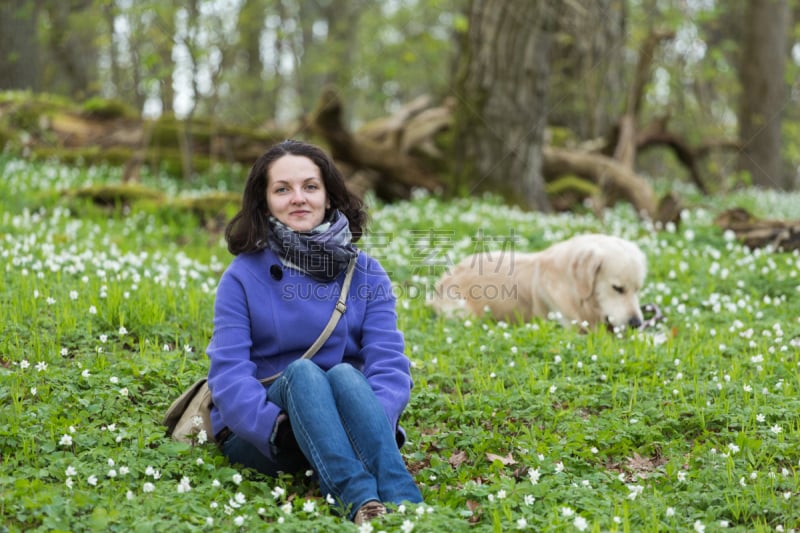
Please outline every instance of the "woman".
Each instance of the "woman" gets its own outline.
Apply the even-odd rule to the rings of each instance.
[[[361,523],[386,513],[385,504],[418,503],[423,500],[398,451],[405,437],[397,422],[409,399],[412,383],[402,335],[397,329],[395,303],[388,277],[378,262],[353,246],[365,230],[366,215],[362,202],[346,189],[342,176],[328,156],[314,145],[288,140],[273,146],[254,163],[247,180],[241,209],[225,229],[229,252],[236,256],[220,280],[216,297],[213,335],[207,351],[211,361],[208,382],[213,398],[212,423],[220,446],[229,460],[271,475],[314,469],[323,494],[332,496],[352,521]],[[353,257],[358,257],[345,311],[329,338],[312,359],[299,359],[325,327],[338,298],[347,266]],[[257,380],[282,372],[275,382],[266,387]]]

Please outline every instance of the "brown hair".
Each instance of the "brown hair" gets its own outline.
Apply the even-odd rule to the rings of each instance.
[[[244,190],[241,209],[231,220],[226,227],[225,234],[229,252],[234,255],[257,251],[265,247],[270,229],[268,221],[269,216],[266,195],[269,169],[274,162],[285,155],[293,155],[307,157],[319,168],[331,209],[338,209],[348,220],[353,242],[357,242],[366,229],[367,214],[362,201],[347,189],[342,175],[330,157],[317,146],[294,140],[287,140],[273,146],[258,158],[251,169]]]

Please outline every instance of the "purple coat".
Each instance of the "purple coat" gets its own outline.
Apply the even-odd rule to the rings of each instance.
[[[331,315],[344,279],[344,273],[331,283],[319,282],[292,268],[285,267],[270,249],[237,256],[222,276],[216,294],[213,335],[207,350],[210,361],[208,380],[214,403],[211,416],[215,434],[227,426],[233,432],[256,446],[264,455],[271,456],[270,439],[280,408],[266,399],[267,389],[257,380],[273,375],[301,356],[323,330]],[[412,383],[402,333],[398,330],[394,294],[387,274],[376,260],[361,252],[358,259],[344,313],[332,334],[312,360],[323,369],[328,369],[339,363],[348,362],[363,372],[384,409],[392,427],[397,428],[399,417],[409,400]]]

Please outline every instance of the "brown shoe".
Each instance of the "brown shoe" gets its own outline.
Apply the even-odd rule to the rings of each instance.
[[[386,514],[387,510],[385,506],[380,502],[375,500],[371,500],[361,506],[353,517],[353,521],[355,525],[361,525],[367,522],[369,522]]]

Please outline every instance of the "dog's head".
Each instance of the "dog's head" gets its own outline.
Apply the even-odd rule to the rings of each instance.
[[[638,295],[643,285],[646,272],[646,258],[640,249],[632,242],[613,237],[601,236],[579,250],[571,264],[572,272],[580,298],[587,306],[593,309],[593,315],[611,327],[640,327],[643,318]]]

